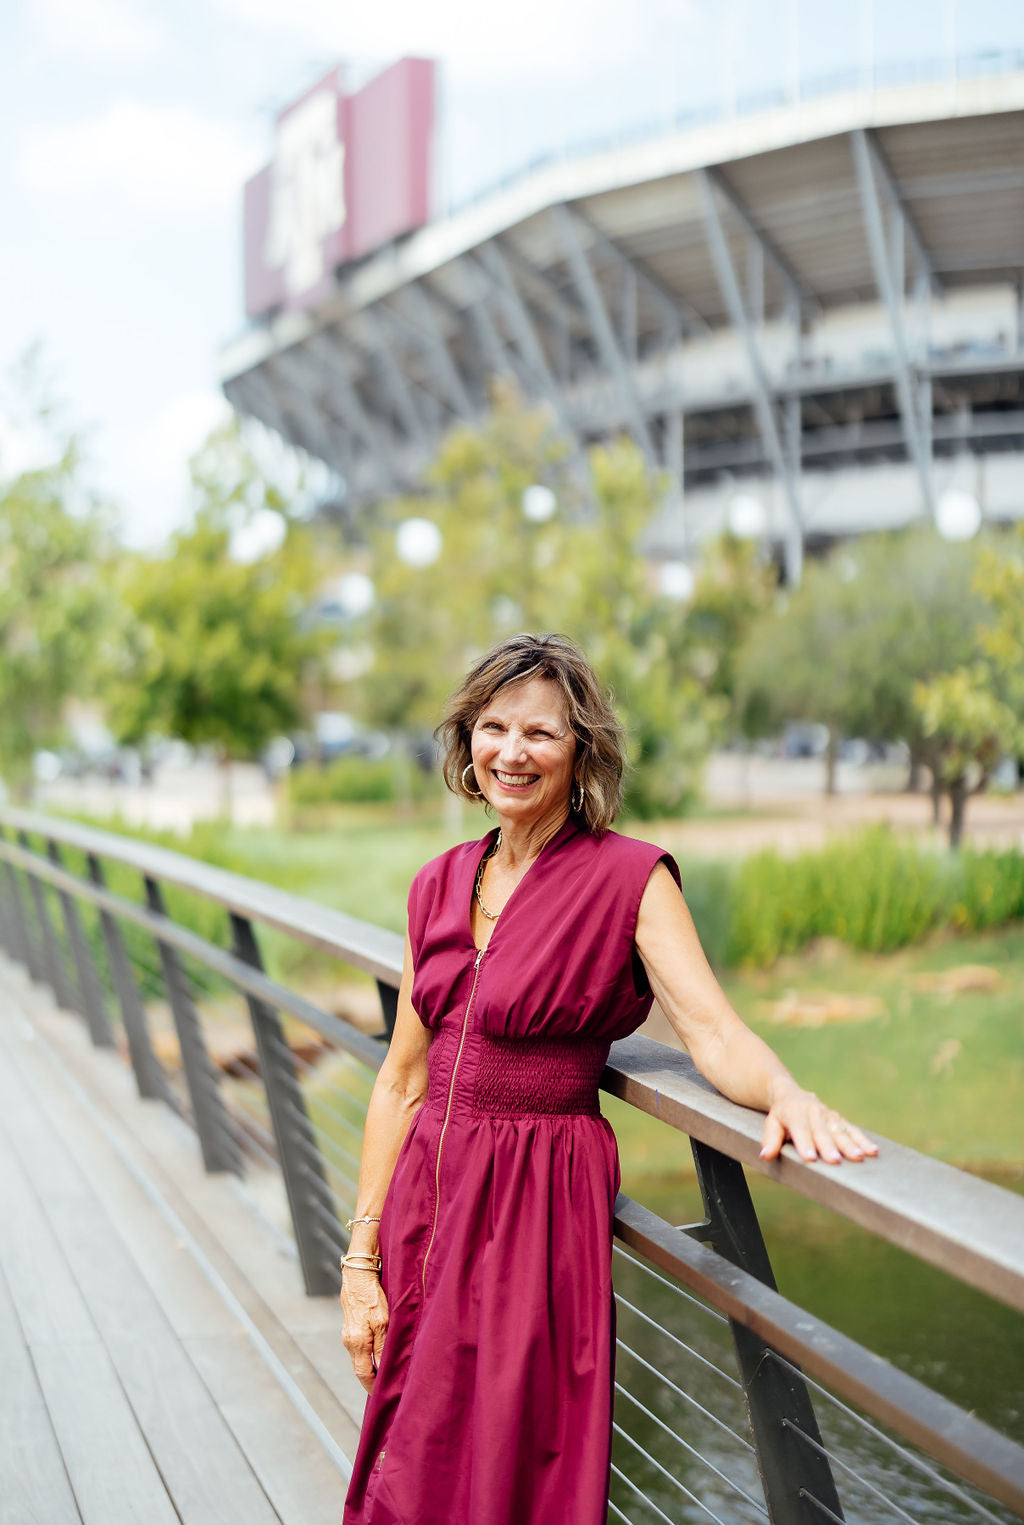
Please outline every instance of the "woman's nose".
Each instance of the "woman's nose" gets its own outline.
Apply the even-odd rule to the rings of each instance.
[[[521,758],[525,752],[525,739],[523,731],[511,727],[506,733],[501,751],[503,756],[511,758]]]

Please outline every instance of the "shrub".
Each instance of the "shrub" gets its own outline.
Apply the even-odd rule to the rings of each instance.
[[[338,758],[323,768],[308,765],[292,771],[288,776],[290,802],[294,808],[314,807],[335,804],[388,803],[403,800],[418,800],[438,791],[437,776],[427,774],[403,754],[392,754],[382,758],[351,755]]]
[[[951,920],[956,930],[973,931],[996,926],[1024,915],[1024,857],[1017,849],[1000,852],[967,850],[962,853],[955,885],[955,900],[951,910]]]
[[[1024,857],[1018,850],[999,853],[965,850],[960,856],[929,851],[896,836],[888,828],[876,826],[830,843],[818,851],[787,860],[771,850],[738,862],[729,888],[730,904],[717,923],[726,922],[725,961],[731,964],[765,968],[819,936],[832,936],[861,951],[889,952],[918,941],[934,928],[943,925],[966,931],[994,926],[1024,915]]]

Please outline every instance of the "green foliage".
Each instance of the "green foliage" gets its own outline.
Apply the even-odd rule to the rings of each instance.
[[[288,776],[289,802],[296,808],[336,804],[389,803],[422,799],[439,792],[440,785],[437,776],[427,775],[404,755],[392,754],[382,758],[344,755],[322,768],[311,765],[292,770]]]
[[[961,668],[916,686],[914,694],[929,763],[938,779],[946,786],[966,784],[973,772],[973,788],[982,786],[988,775],[1017,738],[1018,728],[1012,711],[988,689],[986,668],[979,664],[971,668]]]
[[[886,952],[918,940],[948,915],[952,899],[949,870],[938,857],[923,852],[880,826],[829,844],[819,851],[785,859],[773,851],[750,856],[738,866],[732,892],[727,962],[742,966],[769,967],[782,955],[795,952],[815,937],[831,936],[863,951]]]
[[[770,731],[789,718],[827,723],[837,737],[844,734],[891,741],[902,738],[915,753],[921,744],[921,717],[913,695],[916,686],[972,660],[978,649],[978,626],[984,614],[983,601],[972,589],[974,550],[944,541],[928,528],[891,534],[865,536],[838,547],[826,561],[808,565],[801,588],[780,598],[774,610],[756,622],[739,664],[740,684],[748,696],[749,733]]]
[[[682,630],[687,620],[677,605],[653,591],[637,542],[658,507],[660,484],[651,478],[637,449],[623,441],[592,449],[585,463],[571,456],[545,411],[524,408],[515,392],[497,391],[493,410],[481,426],[456,428],[446,439],[430,474],[430,498],[398,501],[381,507],[371,545],[377,602],[362,634],[376,655],[356,703],[367,723],[387,729],[434,728],[443,714],[446,699],[472,661],[498,640],[521,629],[564,632],[582,645],[614,698],[631,744],[630,808],[645,813],[679,811],[695,796],[706,751],[722,730],[729,702],[698,677]],[[429,567],[409,568],[394,552],[397,525],[409,517],[426,517],[439,527],[444,547],[441,557]],[[533,524],[523,516],[523,490],[537,482],[549,485],[558,497],[558,512],[548,521]],[[714,614],[709,596],[706,645]]]
[[[988,617],[980,630],[980,642],[988,664],[990,682],[997,695],[1011,707],[1019,723],[1024,725],[1024,530],[1019,528],[997,547],[986,547],[979,556],[974,581],[974,592],[983,599]]]
[[[59,411],[48,398],[36,355],[29,353],[11,379],[26,417],[25,423],[46,445],[50,463],[7,476],[0,458],[0,715],[0,774],[19,792],[27,783],[35,750],[59,744],[63,738],[62,716],[68,698],[91,696],[97,652],[106,622],[109,597],[104,582],[110,555],[106,514],[83,488],[83,457],[76,437],[62,424]]]
[[[952,925],[960,932],[972,932],[1000,926],[1017,919],[1024,918],[1024,856],[1017,850],[995,851],[966,851],[960,855],[955,882],[955,895],[950,914]]]
[[[195,744],[214,743],[226,758],[255,755],[273,736],[297,726],[304,712],[304,686],[319,678],[329,636],[309,627],[308,610],[320,580],[315,547],[309,529],[290,518],[280,490],[264,478],[233,424],[215,432],[190,464],[196,505],[193,525],[174,536],[167,555],[126,557],[121,570],[121,594],[125,613],[118,643],[112,648],[107,693],[110,726],[121,741],[137,742],[156,732]],[[286,522],[280,547],[245,564],[230,555],[232,534],[259,510],[281,513]]]

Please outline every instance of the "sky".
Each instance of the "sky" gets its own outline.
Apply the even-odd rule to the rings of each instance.
[[[397,56],[430,56],[441,63],[438,206],[456,203],[541,153],[635,124],[665,120],[802,77],[816,79],[868,56],[897,61],[936,56],[955,44],[965,54],[996,47],[1024,52],[1024,2],[1017,0],[523,0],[502,9],[467,0],[382,0],[356,6],[345,0],[8,0],[0,9],[0,379],[38,342],[55,390],[86,441],[90,482],[119,509],[123,535],[131,544],[156,546],[187,516],[187,458],[226,410],[217,382],[219,349],[244,328],[241,270],[241,185],[271,158],[275,113],[341,60],[354,87]],[[0,380],[0,474],[30,462],[35,445],[17,419],[17,399]]]

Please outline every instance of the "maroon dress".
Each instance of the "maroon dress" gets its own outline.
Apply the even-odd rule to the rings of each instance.
[[[653,999],[633,943],[638,907],[652,869],[664,857],[678,881],[677,865],[656,847],[610,832],[595,838],[570,818],[539,855],[511,896],[483,954],[474,945],[470,917],[475,873],[495,834],[448,851],[418,872],[409,895],[409,930],[415,970],[413,1006],[433,1034],[428,1056],[429,1095],[406,1136],[382,1211],[380,1240],[389,1323],[376,1382],[368,1400],[343,1519],[344,1525],[601,1525],[607,1518],[614,1361],[614,1308],[611,1279],[612,1212],[620,1175],[614,1134],[599,1110],[598,1085],[612,1041],[630,1033],[644,1020]]]

